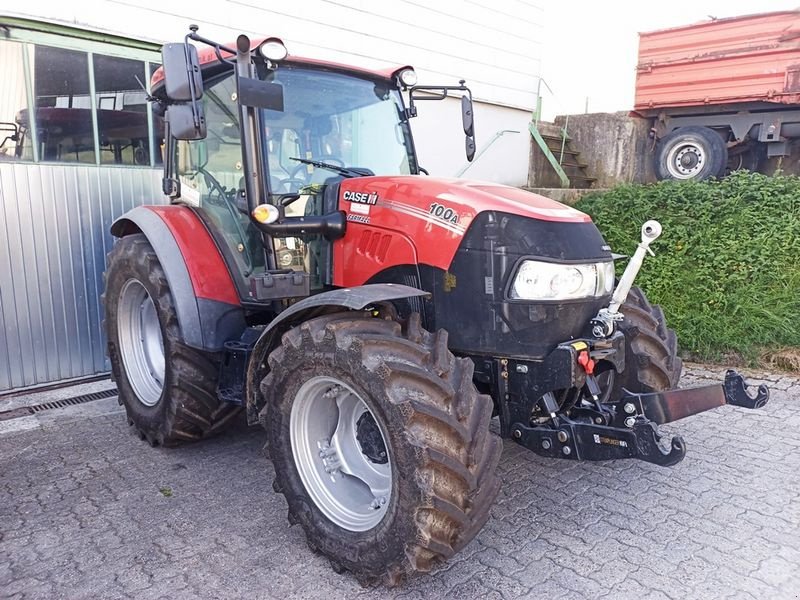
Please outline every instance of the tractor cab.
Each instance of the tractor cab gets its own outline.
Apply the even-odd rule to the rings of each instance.
[[[216,52],[186,52],[183,43],[165,46],[164,67],[153,76],[154,95],[161,99],[172,129],[165,139],[170,160],[165,161],[164,188],[175,203],[196,207],[220,246],[243,302],[271,302],[277,299],[303,297],[332,285],[331,242],[342,235],[345,224],[339,211],[339,184],[346,179],[375,176],[403,176],[420,174],[408,120],[416,114],[414,99],[444,99],[450,89],[465,93],[464,113],[469,119],[468,145],[474,154],[471,95],[464,84],[415,89],[416,75],[411,67],[372,71],[288,56],[279,39],[270,38],[259,44],[242,41],[253,64],[237,63],[223,54],[234,50],[215,45]],[[194,67],[199,74],[188,94],[181,86]],[[402,90],[410,90],[411,106],[406,109]],[[248,104],[239,100],[240,87],[249,97]],[[179,129],[189,122],[189,112],[198,126]],[[242,144],[252,163],[245,169]],[[278,53],[271,59],[264,57],[264,48]]]

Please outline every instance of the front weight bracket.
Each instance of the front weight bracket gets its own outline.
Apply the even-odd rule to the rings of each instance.
[[[668,448],[663,447],[655,425],[639,418],[633,428],[619,428],[585,423],[565,422],[556,429],[548,427],[529,427],[517,422],[512,429],[512,436],[517,442],[538,454],[545,457],[595,461],[634,458],[662,466],[672,466],[681,461],[686,453],[686,444],[680,436],[673,437]]]

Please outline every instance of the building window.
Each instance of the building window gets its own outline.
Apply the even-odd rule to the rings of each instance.
[[[147,85],[150,75],[159,66],[154,62],[108,55],[98,51],[97,44],[83,52],[74,38],[64,38],[64,45],[74,48],[60,47],[56,37],[44,44],[0,39],[0,66],[4,79],[0,95],[0,160],[35,160],[49,162],[145,166],[160,165],[163,145],[163,119],[148,108],[147,93],[141,86]]]
[[[88,63],[86,52],[36,45],[32,69],[36,134],[40,160],[63,162],[95,163],[95,145]]]
[[[128,59],[94,54],[93,60],[100,155],[100,161],[105,164],[150,165],[150,154],[147,92],[142,88],[146,77],[144,62]]]
[[[23,53],[26,47],[21,43],[7,41],[0,43],[0,62],[3,74],[3,84],[0,88],[0,161],[19,160],[23,159],[33,160],[30,132],[21,124],[27,122],[28,104]]]

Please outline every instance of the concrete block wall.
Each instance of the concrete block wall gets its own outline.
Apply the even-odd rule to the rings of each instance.
[[[592,176],[597,178],[594,187],[605,188],[620,183],[630,182],[643,183],[655,181],[653,162],[653,141],[649,136],[650,124],[649,120],[633,116],[626,112],[596,113],[555,117],[555,122],[560,128],[565,126],[574,148],[581,152],[581,159],[589,165],[587,169]]]
[[[653,165],[653,142],[649,136],[650,125],[648,120],[630,115],[626,112],[611,113],[595,113],[555,117],[555,123],[539,123],[540,131],[560,135],[561,129],[566,126],[572,148],[580,152],[580,160],[588,165],[587,170],[589,175],[596,178],[593,188],[608,188],[620,183],[643,183],[655,181]],[[529,187],[559,187],[559,180],[531,137]]]

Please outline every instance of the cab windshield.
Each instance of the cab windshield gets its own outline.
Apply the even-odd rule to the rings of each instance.
[[[283,85],[284,111],[263,110],[263,122],[272,194],[295,193],[312,184],[324,184],[329,178],[338,176],[334,171],[298,162],[297,158],[316,161],[338,166],[366,170],[376,175],[402,175],[416,172],[411,145],[408,123],[404,116],[401,94],[386,81],[375,81],[345,74],[302,66],[283,65],[267,75],[267,80]]]

